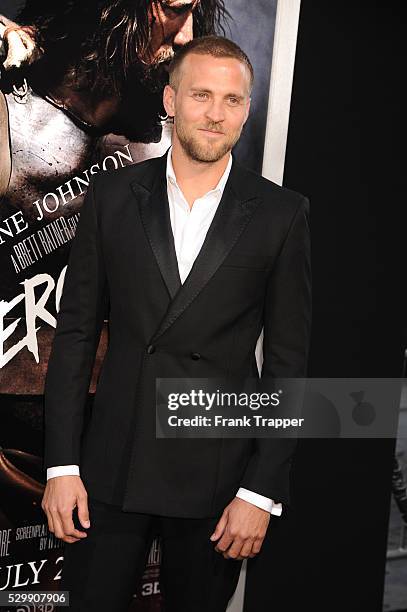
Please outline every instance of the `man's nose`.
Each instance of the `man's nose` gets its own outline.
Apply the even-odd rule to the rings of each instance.
[[[193,16],[191,12],[186,18],[182,25],[177,31],[174,37],[173,41],[174,51],[176,48],[184,45],[193,39]]]
[[[224,111],[223,104],[222,100],[212,99],[210,103],[207,105],[205,114],[207,118],[211,120],[214,123],[220,122],[224,120]]]

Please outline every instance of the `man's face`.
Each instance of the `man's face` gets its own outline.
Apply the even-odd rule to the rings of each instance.
[[[201,0],[152,0],[149,12],[149,18],[151,29],[151,37],[148,51],[144,60],[151,64],[157,64],[171,60],[177,47],[184,45],[193,38],[193,11]]]
[[[164,105],[168,115],[174,116],[174,126],[173,139],[177,139],[189,158],[203,162],[212,162],[217,161],[230,151],[239,139],[243,126],[247,119],[250,105],[250,74],[246,65],[234,58],[217,58],[210,55],[200,55],[191,53],[184,58],[180,68],[178,84],[175,92],[168,84],[164,91]]]

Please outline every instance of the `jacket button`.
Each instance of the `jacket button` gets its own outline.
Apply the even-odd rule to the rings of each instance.
[[[155,346],[151,344],[149,345],[148,345],[147,349],[147,353],[150,354],[154,353],[155,351]]]
[[[197,360],[201,358],[201,357],[200,353],[196,352],[192,352],[194,353],[191,353],[191,358],[195,360]]]

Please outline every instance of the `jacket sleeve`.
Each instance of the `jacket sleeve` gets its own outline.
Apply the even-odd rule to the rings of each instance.
[[[266,291],[263,315],[263,361],[261,377],[270,380],[277,378],[302,378],[306,376],[311,324],[311,278],[309,216],[309,200],[303,196],[297,208],[277,259],[269,276]],[[289,487],[289,472],[297,442],[297,438],[255,438],[254,443],[254,451],[250,459],[240,486],[247,488],[284,504],[290,504]]]
[[[75,236],[72,242],[57,319],[57,323],[50,354],[44,388],[44,430],[45,438],[43,468],[59,465],[80,464],[80,446],[86,404],[95,357],[108,301],[108,289],[96,214],[94,177],[92,177],[82,205]]]

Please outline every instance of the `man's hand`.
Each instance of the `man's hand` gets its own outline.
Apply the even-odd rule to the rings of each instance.
[[[41,506],[47,516],[49,531],[54,533],[56,537],[68,543],[73,543],[87,536],[86,532],[82,532],[75,528],[72,518],[73,509],[78,506],[78,515],[81,525],[86,528],[90,527],[88,507],[87,493],[80,476],[75,476],[67,475],[50,478],[47,483],[42,501]]]
[[[219,540],[215,548],[216,551],[222,553],[224,558],[228,558],[240,560],[244,559],[248,557],[252,558],[260,551],[267,529],[270,519],[270,513],[242,499],[235,497],[232,501],[225,509],[213,533],[210,538],[212,541]]]
[[[33,26],[20,26],[14,22],[0,15],[0,37],[7,41],[7,55],[3,63],[4,70],[9,70],[12,68],[19,68],[24,64],[28,65],[39,59],[42,53],[42,49],[37,46],[35,40],[35,30]]]

